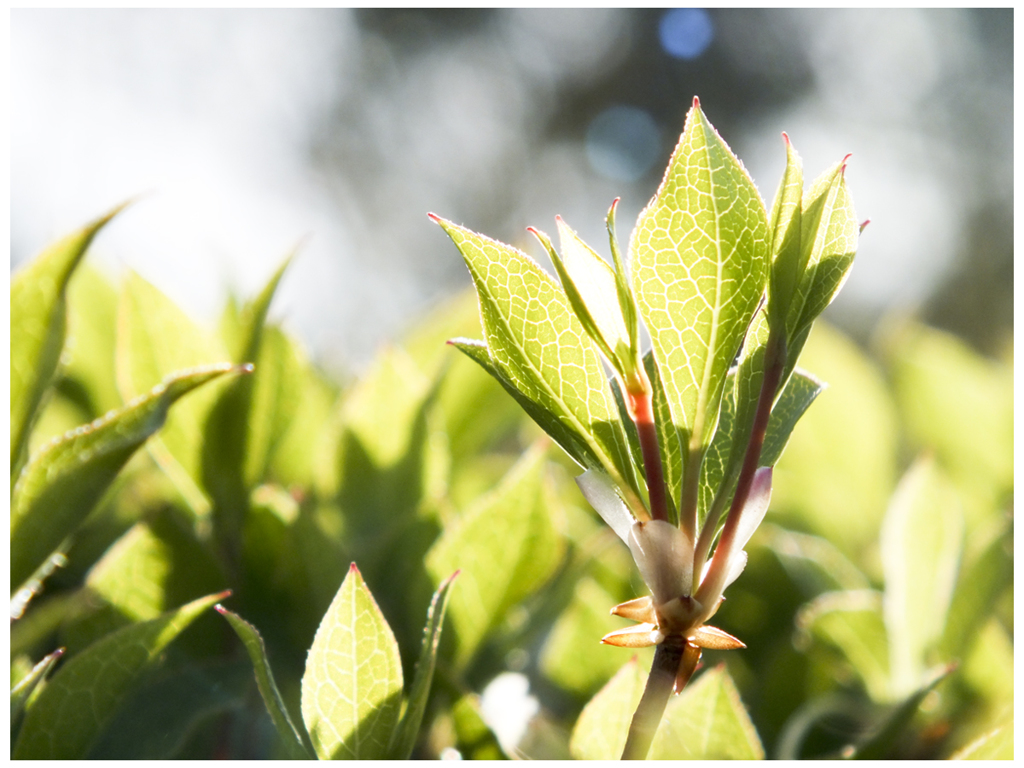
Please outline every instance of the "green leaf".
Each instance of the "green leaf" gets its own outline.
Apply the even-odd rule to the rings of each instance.
[[[636,514],[643,516],[636,477],[629,453],[627,439],[597,351],[571,309],[568,299],[551,277],[525,253],[443,220],[435,218],[461,251],[477,288],[487,345],[493,364],[509,383],[576,434],[585,449],[583,467],[602,468],[631,498],[627,501]]]
[[[593,462],[586,441],[578,432],[569,427],[552,412],[538,402],[531,399],[512,384],[501,374],[490,355],[487,345],[483,342],[469,339],[458,338],[448,341],[491,375],[518,402],[525,412],[577,462],[582,466],[587,466]]]
[[[890,647],[894,694],[906,697],[919,687],[932,652],[942,636],[956,581],[962,545],[964,524],[956,495],[931,459],[925,457],[914,464],[901,481],[891,501],[881,532],[881,553],[885,579],[885,618]]]
[[[390,629],[354,562],[322,621],[310,649],[302,682],[302,716],[319,759],[380,759],[386,756],[389,737],[398,719],[402,688],[402,672],[398,646]]]
[[[736,688],[724,665],[704,673],[678,696],[670,699],[652,743],[648,759],[678,760],[685,759],[720,760],[725,759],[757,760],[764,759],[764,749]]]
[[[953,755],[950,759],[957,760],[1014,760],[1014,734],[1013,719],[1001,725],[977,739]]]
[[[203,425],[201,469],[203,484],[214,503],[214,528],[222,547],[229,552],[236,552],[245,515],[250,487],[246,477],[246,463],[251,449],[259,445],[261,455],[255,460],[261,469],[265,466],[267,448],[271,438],[264,433],[269,427],[265,413],[253,413],[253,396],[256,378],[263,376],[262,370],[257,368],[253,377],[244,377],[234,381],[220,392]],[[259,359],[266,315],[279,282],[291,259],[290,255],[278,269],[258,296],[241,311],[241,345],[234,353],[235,363],[254,363]],[[272,367],[267,376],[269,386],[273,388],[272,377],[280,372]]]
[[[11,690],[11,735],[12,741],[16,740],[26,707],[33,694],[40,688],[58,660],[64,655],[64,648],[58,648],[57,650],[49,654],[36,664],[32,668]]]
[[[646,372],[652,387],[652,409],[654,413],[658,440],[663,466],[663,472],[669,499],[669,521],[674,525],[678,524],[678,516],[682,497],[683,475],[683,437],[673,420],[671,408],[666,394],[659,367],[652,352],[648,352],[643,359]]]
[[[768,301],[768,310],[772,326],[784,331],[787,314],[806,263],[801,257],[807,254],[801,247],[803,178],[801,159],[784,132],[787,156],[787,164],[772,206],[770,217],[772,237],[772,260]]]
[[[63,385],[62,390],[91,412],[90,419],[122,406],[123,401],[117,388],[115,373],[115,344],[118,298],[116,290],[103,274],[86,263],[82,263],[75,271],[67,290],[68,312],[68,336],[65,351],[69,359],[61,372],[66,384],[73,384],[74,392],[69,391],[72,387]]]
[[[125,402],[147,391],[172,372],[231,358],[214,336],[198,326],[163,293],[133,272],[129,272],[123,284],[118,310],[118,331],[116,343],[116,372],[118,387]],[[202,516],[208,513],[211,504],[199,484],[201,473],[201,454],[207,415],[218,396],[218,388],[212,388],[191,399],[170,416],[159,437],[148,445],[149,451],[196,514]]]
[[[252,712],[252,667],[247,658],[167,663],[156,672],[147,676],[144,683],[131,692],[90,750],[86,760],[155,760],[184,759],[188,745],[201,731],[222,718],[235,716],[240,712]],[[263,723],[254,721],[253,726],[262,733]]]
[[[696,100],[658,193],[639,216],[631,241],[634,291],[638,308],[648,330],[675,424],[681,431],[684,484],[692,498],[682,502],[696,511],[699,463],[714,434],[727,374],[765,289],[770,244],[767,217],[762,200],[744,168],[704,116]],[[684,527],[693,529],[695,521],[683,519]]]
[[[449,611],[456,641],[455,665],[464,668],[469,664],[484,639],[503,619],[508,610],[547,581],[560,561],[563,544],[551,523],[552,507],[547,502],[544,480],[545,457],[543,447],[534,447],[519,460],[494,491],[477,501],[452,528],[448,528],[427,554],[427,570],[438,584],[456,569],[462,573],[452,597]]]
[[[802,643],[809,638],[839,651],[861,680],[872,699],[876,701],[890,701],[890,673],[889,646],[882,610],[882,595],[870,590],[825,593],[805,605],[797,614],[796,623]]]
[[[72,274],[98,231],[123,209],[123,205],[46,249],[27,266],[11,277],[11,328],[17,330],[11,337],[11,476],[15,478],[25,460],[30,431],[46,392],[57,369],[65,339],[67,307],[66,290]]]
[[[864,575],[834,544],[820,537],[787,530],[770,524],[761,524],[760,529],[766,546],[773,551],[785,568],[790,577],[801,589],[806,596],[813,597],[827,591],[860,590],[869,588],[869,582]]]
[[[442,582],[432,599],[424,629],[423,644],[404,714],[392,734],[388,752],[390,759],[401,760],[410,759],[418,737],[430,692],[443,624],[452,585],[459,572],[457,571]]]
[[[544,235],[542,242],[547,248],[569,302],[580,322],[614,368],[623,376],[632,360],[632,345],[623,310],[620,306],[616,276],[612,268],[560,218],[556,218],[562,253],[561,259]]]
[[[301,731],[294,725],[275,682],[264,642],[256,628],[231,611],[217,605],[214,609],[226,618],[244,645],[253,665],[258,688],[273,723],[282,742],[293,759],[313,759],[312,746],[308,744]]]
[[[223,593],[202,598],[153,620],[131,625],[109,635],[67,661],[49,682],[29,710],[12,754],[12,759],[83,759],[106,724],[114,715],[142,673],[160,658],[165,648],[206,609],[224,597]]]
[[[1014,379],[1012,366],[983,357],[953,335],[917,324],[907,324],[889,333],[886,352],[900,414],[913,447],[918,450],[932,450],[958,486],[968,493],[964,500],[969,522],[1004,507],[1006,494],[1013,488],[1013,435]]]
[[[621,757],[634,711],[639,703],[646,681],[646,675],[634,656],[615,675],[588,703],[581,712],[573,730],[569,746],[573,758],[579,760],[617,760]]]
[[[923,685],[913,692],[903,701],[893,707],[876,731],[858,744],[851,759],[869,759],[878,760],[886,757],[905,735],[905,732],[926,696],[937,687],[939,683],[953,671],[953,666],[939,669],[929,674]]]
[[[845,179],[846,158],[816,179],[804,196],[802,203],[801,259],[804,263],[795,295],[790,306],[787,323],[790,344],[789,359],[794,362],[802,345],[791,343],[831,302],[847,278],[857,249],[859,226]]]
[[[1006,526],[971,560],[964,563],[951,601],[940,647],[943,658],[949,659],[962,657],[977,637],[978,629],[992,612],[995,601],[1005,590],[1012,588],[1013,580],[1013,527]]]
[[[14,489],[11,517],[11,583],[16,586],[25,581],[85,518],[135,451],[163,425],[170,407],[175,401],[202,384],[237,369],[228,363],[183,372],[169,377],[148,394],[133,401],[124,408],[71,432],[36,455],[24,469]]]
[[[896,481],[898,433],[897,415],[881,371],[850,339],[818,320],[800,363],[830,385],[828,390],[801,419],[774,471],[771,514],[789,527],[820,535],[837,545],[853,561],[861,564],[865,551],[876,546],[881,519]]]
[[[187,517],[173,507],[163,507],[147,515],[147,521],[135,524],[111,546],[89,571],[85,581],[90,603],[111,617],[111,624],[120,625],[154,618],[170,608],[227,586],[227,580],[212,552],[197,539]],[[88,626],[75,634],[80,638],[89,634]],[[72,622],[66,621],[63,629],[66,638]],[[88,617],[87,623],[96,622],[95,617]]]

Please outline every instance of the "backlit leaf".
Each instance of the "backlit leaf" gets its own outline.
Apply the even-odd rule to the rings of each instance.
[[[398,719],[402,687],[402,668],[397,644],[388,625],[354,563],[322,621],[310,649],[302,682],[302,716],[319,759],[380,759],[386,756],[388,740]]]
[[[46,391],[57,369],[66,336],[66,291],[69,280],[97,232],[121,210],[121,206],[51,246],[11,277],[11,289],[11,469],[13,478],[24,462],[30,430]]]
[[[631,239],[632,278],[639,311],[647,327],[674,421],[682,433],[684,486],[692,489],[693,501],[682,500],[696,508],[698,477],[684,478],[697,470],[700,458],[713,437],[728,370],[765,289],[770,245],[767,217],[762,200],[746,171],[704,116],[696,102],[687,117],[685,129],[656,196],[641,213]],[[693,521],[682,520],[683,526],[692,528]]]
[[[135,451],[162,426],[173,403],[200,385],[237,369],[226,363],[182,372],[169,377],[148,394],[130,402],[126,407],[69,433],[37,454],[24,469],[14,489],[11,514],[11,582],[15,587],[25,581],[33,572],[85,518]]]
[[[963,518],[956,495],[932,460],[925,458],[917,461],[902,479],[891,501],[881,532],[881,554],[885,577],[885,617],[890,646],[894,694],[907,697],[920,686],[925,670],[931,663],[930,655],[942,636],[957,577],[963,537]]]
[[[449,612],[456,641],[456,665],[466,667],[488,634],[502,621],[507,610],[538,588],[549,578],[561,558],[562,542],[551,523],[552,510],[547,502],[544,484],[544,448],[536,447],[522,457],[494,491],[482,498],[442,535],[427,555],[427,569],[438,584],[456,569],[462,571],[450,601]]]
[[[670,699],[652,743],[648,759],[676,760],[687,759],[716,760],[730,759],[753,760],[764,759],[764,749],[734,683],[723,665],[702,674],[679,695]]]
[[[635,657],[622,667],[582,710],[573,730],[570,742],[570,752],[576,760],[619,760],[625,745],[630,722],[644,690],[647,676]]]
[[[462,253],[477,288],[487,345],[493,364],[509,383],[558,419],[579,437],[585,447],[584,466],[601,468],[632,497],[629,505],[643,515],[625,433],[597,351],[573,312],[565,295],[554,280],[529,256],[511,247],[438,218],[436,219]]]

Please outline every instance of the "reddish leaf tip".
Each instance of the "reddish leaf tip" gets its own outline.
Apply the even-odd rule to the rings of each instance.
[[[556,222],[560,222],[559,223],[563,222],[563,221],[560,215],[556,214],[555,218]]]
[[[218,600],[224,600],[232,596],[233,592],[230,588],[217,594],[216,596]]]
[[[255,369],[255,364],[251,363],[245,363],[237,367],[239,372],[245,374],[253,373]]]
[[[432,212],[428,212],[427,214],[428,218],[435,222],[435,223],[439,223],[440,221],[440,217],[436,214]]]
[[[849,160],[853,153],[849,153],[842,159],[841,169],[841,173],[844,174]]]
[[[791,146],[791,142],[789,136],[784,130],[781,134],[784,141],[787,146]]]
[[[867,219],[862,223],[861,223],[859,227],[859,231],[861,232],[871,223],[871,219]]]
[[[359,573],[359,570],[355,562],[350,563],[350,574],[354,572],[355,573]]]
[[[700,103],[699,98],[696,94],[693,99],[693,107],[697,109],[701,108],[700,107]]]
[[[214,606],[214,610],[220,614],[222,615],[227,614],[228,610],[218,603]]]

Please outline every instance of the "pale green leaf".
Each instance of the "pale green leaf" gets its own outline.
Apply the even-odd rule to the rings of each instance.
[[[71,276],[97,232],[125,206],[121,206],[49,247],[11,278],[11,438],[11,474],[15,477],[25,460],[29,435],[44,396],[57,369],[65,339],[67,310],[66,291]]]
[[[1014,760],[1014,726],[1012,718],[1010,721],[1001,725],[980,737],[953,755],[950,759],[957,760]]]
[[[114,715],[142,673],[160,658],[165,648],[205,610],[224,597],[223,593],[202,598],[152,620],[127,626],[98,641],[66,662],[48,683],[28,711],[20,734],[12,753],[12,759],[80,759],[86,756],[91,746]]]
[[[514,386],[503,376],[495,365],[484,342],[467,339],[457,338],[449,342],[491,375],[520,405],[527,414],[561,447],[582,467],[594,464],[585,438],[575,430],[569,427],[552,412],[538,402],[532,400]]]
[[[815,325],[800,363],[830,386],[801,419],[774,470],[771,515],[793,522],[789,526],[826,537],[859,564],[865,549],[876,545],[882,517],[895,483],[898,442],[897,415],[884,378],[876,365],[849,339],[819,320]]]
[[[970,560],[963,563],[951,601],[940,647],[944,659],[959,658],[967,651],[978,635],[978,627],[984,624],[987,617],[991,615],[995,601],[1004,591],[1013,588],[1013,527],[1007,525],[993,537],[990,543]]]
[[[572,311],[563,290],[529,255],[439,218],[435,219],[445,230],[462,253],[477,288],[486,340],[493,364],[511,385],[562,421],[581,438],[586,448],[584,467],[602,469],[631,497],[629,504],[638,515],[643,515],[636,479],[623,426],[596,349]]]
[[[253,666],[258,688],[273,723],[282,742],[291,756],[296,759],[312,759],[313,753],[302,733],[294,724],[290,716],[276,684],[263,639],[256,628],[231,611],[217,605],[214,609],[228,620],[245,647]]]
[[[881,554],[885,578],[885,619],[889,639],[895,696],[907,696],[920,686],[925,670],[931,663],[931,655],[942,636],[957,577],[962,546],[964,523],[956,494],[930,458],[922,458],[915,463],[901,481],[891,501],[881,532]]]
[[[552,507],[547,503],[544,479],[545,458],[543,447],[535,447],[521,458],[494,491],[479,500],[434,544],[426,558],[427,570],[438,584],[456,569],[462,572],[450,600],[449,612],[456,642],[455,664],[460,667],[467,666],[486,637],[503,619],[507,610],[541,586],[550,576],[560,561],[563,544],[551,523]]]
[[[403,760],[410,759],[417,740],[431,689],[443,625],[452,584],[460,573],[456,572],[444,580],[434,594],[428,611],[421,652],[416,668],[412,686],[409,692],[407,704],[401,719],[392,734],[388,752],[390,759]]]
[[[966,511],[975,519],[1003,506],[1006,493],[1013,488],[1014,443],[1013,438],[1014,378],[1012,366],[983,357],[951,334],[917,324],[907,324],[889,333],[887,355],[900,415],[915,449],[934,451],[955,482],[977,500],[965,499]]]
[[[764,749],[732,679],[722,665],[703,673],[678,696],[671,698],[652,742],[648,759],[676,760],[689,759],[712,760],[736,759],[743,760],[764,760]]]
[[[619,300],[617,281],[614,270],[559,217],[557,221],[562,254],[560,260],[552,248],[552,260],[567,296],[577,316],[609,361],[620,373],[624,373],[631,347],[630,336]],[[617,357],[619,353],[625,353],[626,361]]]
[[[389,738],[398,719],[402,688],[402,672],[398,646],[390,629],[354,562],[322,621],[310,649],[302,682],[301,706],[303,719],[319,759],[380,759],[385,757]]]
[[[647,676],[634,656],[615,675],[588,703],[581,712],[572,733],[569,750],[576,760],[618,760],[621,756],[627,737],[629,726],[644,689]]]
[[[118,325],[115,366],[118,388],[125,402],[147,391],[171,372],[231,358],[216,337],[198,326],[162,292],[133,272],[129,272],[123,284],[118,307]],[[160,436],[148,445],[149,451],[196,514],[205,515],[211,504],[200,486],[202,445],[207,414],[219,396],[219,388],[215,387],[200,393],[170,416]]]
[[[652,409],[654,413],[666,487],[669,499],[669,521],[673,524],[677,524],[682,495],[683,475],[683,438],[674,422],[659,367],[652,352],[648,352],[643,359],[645,369],[652,387]]]
[[[801,259],[804,263],[795,295],[789,308],[787,324],[791,341],[816,318],[831,302],[847,278],[857,249],[859,226],[845,179],[845,159],[822,174],[804,195],[802,203]],[[794,361],[800,350],[791,344],[789,359]]]
[[[891,700],[889,646],[882,609],[882,597],[879,593],[868,590],[825,593],[804,606],[797,614],[796,623],[802,638],[810,638],[839,652],[861,680],[871,699],[882,702]]]
[[[686,126],[656,196],[641,213],[631,239],[632,277],[638,308],[648,330],[675,424],[682,432],[684,485],[693,498],[682,502],[696,511],[699,463],[714,434],[727,374],[766,287],[769,246],[767,215],[757,190],[744,168],[704,116],[696,102],[687,117]],[[693,528],[694,520],[683,519],[684,527]]]
[[[173,403],[197,387],[228,372],[239,370],[225,363],[182,372],[169,377],[146,395],[135,399],[122,409],[72,431],[37,454],[23,470],[14,489],[11,514],[11,582],[15,587],[25,581],[85,518],[135,451],[162,426]]]
[[[149,515],[146,521],[135,524],[111,546],[90,570],[85,583],[92,598],[115,610],[128,622],[152,619],[170,608],[227,585],[227,581],[213,553],[197,540],[186,520],[169,508],[163,508]]]
[[[803,178],[802,164],[798,154],[787,136],[783,134],[786,146],[787,163],[774,200],[770,217],[772,244],[772,259],[769,282],[768,310],[773,326],[785,330],[784,324],[800,278],[806,263],[802,258],[806,253],[801,247]]]
[[[83,262],[76,270],[67,288],[68,312],[68,336],[65,348],[68,360],[61,373],[64,378],[73,382],[77,389],[74,394],[81,398],[80,403],[91,411],[90,419],[121,406],[123,401],[117,388],[114,364],[118,298],[116,289],[102,273]]]

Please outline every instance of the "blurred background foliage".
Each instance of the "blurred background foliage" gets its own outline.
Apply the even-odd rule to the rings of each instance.
[[[740,653],[706,652],[705,668],[726,664],[768,757],[819,757],[858,743],[866,756],[946,757],[1000,726],[1012,733],[1012,10],[570,11],[507,10],[238,12],[12,11],[12,268],[107,205],[147,188],[158,192],[117,217],[71,281],[66,359],[30,447],[105,413],[172,370],[237,357],[247,304],[300,233],[314,232],[284,278],[259,347],[249,430],[242,458],[246,511],[232,557],[211,549],[209,523],[219,444],[202,426],[225,387],[211,385],[177,404],[165,429],[130,464],[75,537],[67,562],[12,630],[12,683],[59,644],[72,655],[112,630],[230,585],[230,606],[262,631],[285,699],[295,708],[307,648],[351,561],[355,559],[398,640],[409,680],[431,591],[470,552],[485,600],[452,597],[432,699],[417,755],[434,758],[450,747],[467,757],[566,757],[577,714],[629,658],[596,640],[621,624],[607,608],[643,591],[627,552],[585,504],[571,480],[577,469],[554,448],[523,456],[541,434],[497,385],[443,341],[480,332],[465,270],[423,214],[433,210],[526,248],[524,228],[560,213],[589,242],[602,242],[603,213],[621,194],[620,229],[650,197],[694,93],[770,199],[785,158],[777,132],[788,130],[810,173],[852,150],[851,181],[860,216],[871,218],[848,287],[811,336],[800,365],[830,384],[799,425],[778,467],[771,511],[750,549],[750,564],[719,613],[720,625],[748,643]],[[93,748],[93,757],[255,757],[281,754],[243,651],[221,617],[207,614],[186,631]],[[902,531],[914,526],[931,560],[894,570]],[[915,629],[895,610],[917,598],[934,614]],[[960,664],[937,683],[935,669]]]
[[[549,228],[558,213],[588,242],[603,242],[603,214],[618,195],[620,228],[626,228],[653,193],[694,94],[770,200],[785,163],[780,131],[788,131],[812,176],[850,151],[849,175],[859,215],[872,221],[861,242],[857,267],[829,316],[862,343],[887,311],[911,312],[993,356],[1005,353],[1012,323],[1012,9],[610,9],[13,10],[11,24],[12,264],[18,264],[64,233],[133,194],[153,193],[100,238],[95,259],[107,269],[133,268],[194,316],[213,323],[228,292],[253,295],[299,236],[312,234],[279,297],[284,320],[331,369],[363,368],[381,344],[395,339],[431,306],[470,284],[464,268],[424,213],[430,211],[538,254],[524,227]]]

